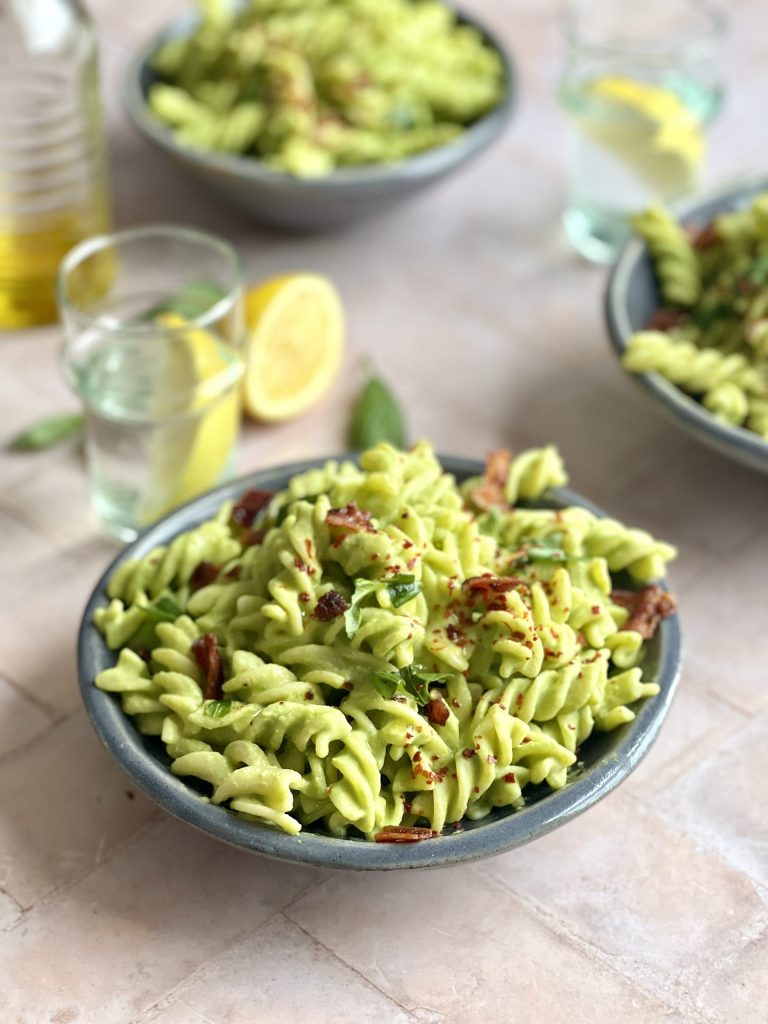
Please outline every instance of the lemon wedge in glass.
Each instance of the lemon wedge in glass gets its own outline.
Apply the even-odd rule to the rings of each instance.
[[[338,370],[344,346],[344,317],[340,298],[332,282],[320,275],[301,273],[274,278],[251,290],[246,296],[247,366],[244,382],[245,409],[255,418],[269,423],[284,420],[305,411],[327,391]]]
[[[167,341],[164,352],[164,366],[155,378],[152,406],[153,415],[161,420],[149,441],[150,481],[140,518],[148,524],[172,509],[214,486],[223,478],[232,458],[240,429],[241,401],[238,384],[243,371],[243,365],[237,353],[209,331],[200,327],[174,333]],[[185,319],[176,313],[163,313],[156,317],[157,327],[172,330],[185,327]]]
[[[693,186],[704,155],[704,142],[699,119],[673,91],[662,86],[621,76],[604,76],[587,83],[582,92],[578,111],[574,111],[581,130],[596,142],[612,152],[642,180],[663,198],[671,198],[688,190]]]

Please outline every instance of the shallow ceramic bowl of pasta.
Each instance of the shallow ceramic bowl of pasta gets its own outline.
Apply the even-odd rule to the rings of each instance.
[[[140,132],[183,170],[202,181],[225,200],[239,208],[257,222],[292,231],[312,231],[333,228],[382,211],[450,175],[489,147],[503,132],[514,110],[515,76],[511,58],[499,40],[473,18],[461,14],[460,21],[478,28],[486,44],[498,53],[503,67],[504,89],[498,105],[468,125],[454,140],[392,163],[341,167],[322,177],[296,177],[270,168],[255,157],[200,150],[178,143],[169,129],[151,112],[147,97],[152,86],[159,80],[152,68],[152,58],[164,43],[190,35],[197,23],[195,16],[186,15],[173,22],[140,47],[130,63],[124,81],[124,99],[130,117]]]
[[[526,786],[524,807],[496,807],[483,819],[466,820],[446,828],[443,834],[424,841],[398,844],[367,841],[363,836],[340,838],[313,826],[294,835],[246,819],[202,798],[205,790],[169,771],[170,759],[158,737],[142,736],[122,709],[117,695],[95,687],[95,675],[115,664],[116,657],[94,624],[94,612],[107,605],[106,584],[122,563],[148,555],[151,550],[212,517],[224,501],[240,496],[246,488],[280,491],[294,475],[324,464],[320,460],[262,471],[226,485],[177,510],[152,527],[120,554],[98,583],[84,611],[79,638],[79,668],[82,697],[101,740],[136,785],[167,812],[206,833],[234,846],[276,859],[328,867],[357,870],[435,867],[494,855],[534,840],[582,813],[621,783],[637,766],[651,746],[669,709],[680,669],[681,643],[677,617],[664,618],[653,638],[643,646],[642,676],[658,683],[659,693],[632,705],[637,716],[608,732],[594,732],[582,743],[577,769],[563,788],[553,790],[544,784]],[[601,513],[576,492],[557,487],[533,503],[537,508],[559,509],[577,505],[600,517]],[[441,465],[459,481],[483,472],[478,462],[443,457]]]
[[[722,422],[697,401],[658,372],[629,374],[658,404],[660,408],[680,429],[727,457],[768,473],[768,442],[751,430]],[[635,237],[626,244],[613,268],[608,280],[604,301],[604,313],[610,339],[616,354],[621,358],[626,351],[629,339],[635,332],[645,329],[654,313],[661,307],[662,302],[651,259],[645,242]],[[683,224],[698,228],[705,226],[718,214],[744,208],[760,193],[768,190],[768,176],[753,178],[713,190],[672,208],[672,212]]]

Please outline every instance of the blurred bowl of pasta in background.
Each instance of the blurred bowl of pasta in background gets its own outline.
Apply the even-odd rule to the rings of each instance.
[[[759,175],[710,190],[669,209],[690,239],[699,235],[700,262],[719,258],[713,250],[713,230],[707,227],[720,215],[740,214],[730,225],[729,249],[714,268],[724,283],[705,284],[702,302],[692,308],[693,329],[688,347],[669,349],[662,343],[655,353],[650,345],[647,361],[638,348],[638,358],[652,370],[628,369],[629,375],[652,397],[663,413],[682,430],[724,456],[768,473],[768,344],[762,352],[738,334],[739,327],[717,319],[734,294],[742,292],[737,302],[746,306],[754,299],[762,304],[765,290],[762,284],[763,269],[768,268],[768,249],[761,236],[768,237],[763,226],[750,227],[751,207],[757,197],[768,192],[768,176]],[[673,323],[676,312],[663,297],[659,273],[675,276],[675,241],[668,238],[669,224],[658,223],[647,230],[658,235],[661,247],[667,249],[666,270],[653,258],[646,240],[638,236],[627,242],[609,275],[604,298],[604,316],[611,344],[627,370],[627,350],[634,335]],[[738,426],[726,405],[743,401],[733,383],[744,380],[745,373],[757,381],[754,416],[736,413],[743,424]],[[719,414],[718,393],[726,403]],[[685,341],[684,322],[679,336]],[[714,327],[715,332],[710,339],[706,333]]]
[[[467,32],[495,63],[498,74],[498,98],[491,107],[453,133],[450,125],[428,125],[418,130],[431,133],[439,143],[388,162],[377,162],[379,145],[376,130],[356,133],[351,143],[362,162],[348,158],[344,166],[323,167],[323,146],[296,135],[279,160],[210,149],[193,119],[201,108],[193,106],[189,131],[175,130],[153,111],[150,100],[153,88],[165,82],[157,68],[159,55],[170,54],[173,60],[175,48],[183,48],[201,27],[200,17],[190,14],[178,18],[140,47],[129,64],[124,81],[124,98],[130,118],[141,133],[186,172],[207,184],[213,191],[248,214],[256,222],[294,231],[331,229],[381,211],[442,179],[476,157],[501,135],[512,115],[515,93],[515,75],[511,57],[497,38],[486,28],[464,13],[454,12],[459,29]],[[260,114],[245,102],[238,110],[237,117],[205,115],[219,142],[226,147],[225,136],[249,131],[249,113],[258,119]],[[177,121],[187,116],[192,99],[166,87],[164,101]],[[339,118],[331,124],[324,114],[320,119],[325,140],[349,129]],[[470,73],[465,81],[450,80],[459,104],[464,93],[478,88]],[[290,115],[301,123],[307,101],[299,97]],[[218,80],[205,82],[210,94],[227,86]],[[283,83],[288,72],[281,66],[274,70],[275,81]],[[369,101],[372,109],[383,99],[373,95]],[[372,162],[365,162],[367,148],[373,148]],[[381,117],[380,109],[370,113],[371,118]],[[299,89],[294,81],[286,89]],[[441,130],[448,140],[439,142]],[[282,169],[281,162],[294,171]]]
[[[282,491],[296,474],[321,471],[327,460],[312,461],[260,471],[219,488],[172,513],[123,550],[97,584],[85,608],[78,643],[81,696],[102,742],[138,787],[166,811],[202,831],[232,845],[275,859],[333,868],[365,870],[435,867],[491,856],[529,842],[568,822],[613,790],[636,768],[654,741],[671,704],[680,671],[681,641],[677,615],[663,620],[652,638],[643,645],[642,675],[658,684],[658,693],[633,705],[636,716],[604,733],[596,730],[581,744],[577,768],[562,789],[551,789],[545,782],[526,789],[524,807],[495,807],[487,816],[446,825],[444,834],[424,842],[370,842],[362,836],[339,838],[316,824],[293,835],[243,817],[223,806],[213,804],[196,781],[171,773],[171,760],[159,736],[143,735],[121,705],[118,692],[107,692],[93,684],[98,674],[115,666],[116,652],[110,649],[94,621],[94,612],[108,607],[107,584],[115,572],[127,562],[145,557],[154,549],[215,516],[222,503],[255,488],[260,493]],[[531,503],[537,508],[557,510],[574,506],[600,517],[602,513],[573,490],[554,487],[533,503],[519,502],[521,509]],[[473,460],[441,457],[442,468],[459,482],[483,473],[483,465]]]

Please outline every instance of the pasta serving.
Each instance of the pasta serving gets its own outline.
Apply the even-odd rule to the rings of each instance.
[[[424,442],[403,453],[384,443],[362,454],[359,465],[333,462],[293,477],[283,492],[249,491],[207,521],[140,559],[120,564],[108,584],[109,602],[94,618],[118,662],[96,676],[96,686],[119,695],[141,732],[161,738],[175,775],[199,779],[215,802],[251,820],[297,834],[306,825],[341,835],[397,842],[431,837],[464,818],[480,819],[496,808],[523,806],[527,786],[563,787],[579,762],[580,747],[594,730],[609,731],[634,718],[633,703],[659,692],[641,669],[644,641],[674,608],[674,601],[655,583],[675,549],[643,532],[579,508],[529,507],[567,479],[560,457],[551,446],[511,457],[502,451],[489,456],[485,476],[457,485]],[[635,585],[617,590],[619,573]]]
[[[746,427],[768,441],[768,192],[757,197],[748,209],[723,213],[699,231],[686,231],[667,211],[655,206],[634,218],[634,227],[647,242],[665,305],[657,311],[647,328],[630,337],[622,362],[632,372],[658,371],[687,393],[698,398],[718,420],[732,426]]]

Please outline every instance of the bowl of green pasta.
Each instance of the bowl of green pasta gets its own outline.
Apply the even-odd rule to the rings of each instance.
[[[680,665],[680,637],[674,603],[660,579],[675,549],[645,532],[606,517],[566,486],[565,470],[555,448],[492,454],[486,463],[443,458],[423,442],[403,453],[384,443],[355,458],[305,463],[264,471],[218,489],[174,512],[126,548],[100,579],[85,609],[79,639],[81,693],[99,737],[136,784],[164,809],[202,831],[246,850],[289,861],[356,870],[431,867],[493,855],[536,838],[579,814],[613,789],[637,766],[656,736],[673,696]]]
[[[280,0],[249,0],[236,5],[204,4],[200,15],[186,15],[165,28],[139,49],[127,70],[124,93],[128,112],[139,130],[179,165],[260,222],[297,231],[335,227],[379,211],[456,170],[491,144],[505,130],[513,105],[514,75],[510,56],[490,31],[438,0],[359,0],[354,4],[331,0],[305,7]]]
[[[768,180],[764,177],[724,187],[670,210],[654,206],[632,219],[638,236],[627,244],[610,274],[605,297],[605,312],[610,338],[622,364],[684,431],[726,456],[759,470],[768,471]]]

